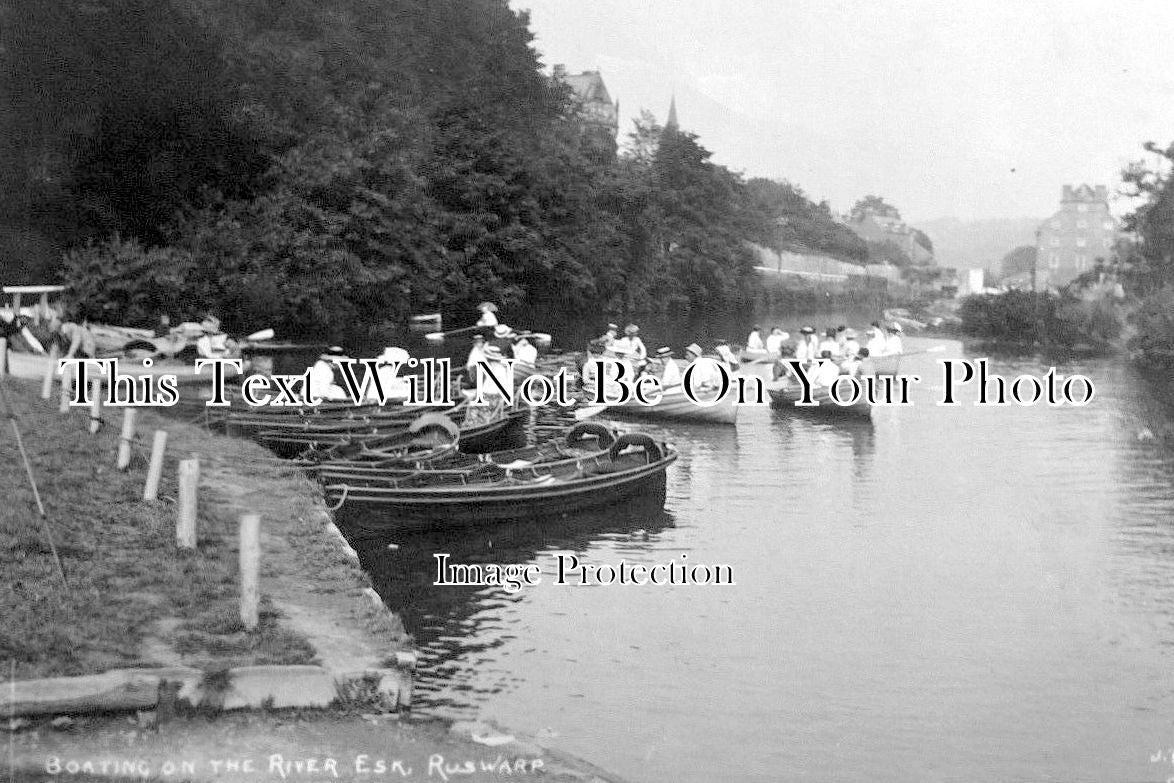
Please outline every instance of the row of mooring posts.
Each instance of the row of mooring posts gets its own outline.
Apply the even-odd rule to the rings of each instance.
[[[247,630],[255,630],[259,621],[259,580],[261,515],[249,512],[239,517],[240,619]],[[198,503],[200,468],[199,455],[179,460],[177,478],[176,542],[179,550],[195,550],[198,544]],[[158,429],[154,433],[142,499],[146,502],[156,502],[163,473],[168,434],[166,430]],[[116,459],[116,469],[123,471],[130,469],[136,437],[137,408],[124,407]],[[88,432],[97,435],[103,424],[102,377],[93,377],[91,382]],[[59,413],[68,413],[72,405],[72,370],[67,365],[61,373]],[[54,378],[57,373],[58,347],[53,345],[50,351],[50,365],[42,381],[41,396],[43,400],[51,400]],[[7,341],[0,337],[0,375],[7,375]]]

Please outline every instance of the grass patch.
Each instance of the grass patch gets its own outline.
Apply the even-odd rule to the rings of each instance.
[[[9,378],[5,380],[68,584],[63,586],[7,419],[0,422],[7,432],[0,439],[0,457],[8,467],[0,475],[0,568],[6,576],[0,590],[0,660],[15,660],[18,678],[84,674],[146,663],[141,656],[144,639],[161,618],[180,618],[168,641],[196,665],[209,660],[227,665],[311,663],[315,652],[305,640],[282,628],[271,606],[263,603],[259,629],[247,633],[239,622],[238,515],[247,510],[292,527],[316,497],[314,487],[294,469],[276,464],[269,453],[253,443],[219,436],[142,409],[138,435],[148,451],[153,429],[169,430],[168,455],[158,503],[141,502],[145,473],[141,460],[126,473],[114,469],[121,412],[108,409],[102,432],[89,435],[87,414],[79,409],[59,416],[56,402],[39,399],[39,384]],[[201,454],[201,484],[197,551],[178,551],[175,541],[175,481],[177,460]]]

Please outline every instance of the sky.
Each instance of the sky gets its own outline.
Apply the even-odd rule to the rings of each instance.
[[[1104,184],[1117,191],[1122,167],[1132,160],[1155,159],[1140,146],[1149,139],[1164,145],[1174,139],[1174,58],[1169,56],[1174,28],[1174,4],[1166,0],[1065,1],[1028,0],[955,3],[944,0],[710,0],[510,0],[516,10],[529,10],[537,49],[545,65],[565,64],[569,72],[599,69],[612,97],[620,101],[621,143],[643,107],[663,122],[674,94],[681,127],[696,134],[717,162],[746,175],[788,180],[841,213],[866,194],[880,194],[910,222],[950,216],[966,220],[1049,215],[1057,210],[1063,184]],[[1114,213],[1127,211],[1128,201],[1112,203]]]

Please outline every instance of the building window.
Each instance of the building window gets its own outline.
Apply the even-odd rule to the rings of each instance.
[[[1083,219],[1077,219],[1076,224],[1077,228],[1087,228],[1087,221]]]
[[[1057,237],[1052,237],[1049,242],[1050,246],[1056,247],[1060,245],[1060,239]]]
[[[1082,254],[1076,254],[1076,266],[1078,270],[1084,270],[1086,266],[1086,256]]]
[[[1087,240],[1082,237],[1078,237],[1075,241],[1076,247],[1085,247],[1087,244]]]
[[[1088,204],[1082,203],[1077,205],[1077,211],[1082,213],[1088,211]]]
[[[1059,261],[1060,257],[1058,253],[1053,252],[1049,254],[1049,267],[1052,269],[1057,269],[1059,266]]]
[[[1107,231],[1111,231],[1115,228],[1113,222],[1109,221],[1105,221],[1103,224],[1104,229]]]

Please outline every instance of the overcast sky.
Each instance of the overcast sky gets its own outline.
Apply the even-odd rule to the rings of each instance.
[[[1048,215],[1056,210],[1063,183],[1118,184],[1121,166],[1143,156],[1141,142],[1174,140],[1174,3],[1165,0],[1069,1],[995,0],[988,2],[819,0],[511,0],[516,9],[530,9],[536,46],[547,66],[563,62],[571,72],[598,68],[621,111],[621,141],[641,108],[650,109],[662,123],[674,91],[682,128],[697,133],[716,161],[749,175],[788,179],[842,212],[865,193],[881,194],[911,221],[951,215],[967,219]]]

